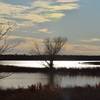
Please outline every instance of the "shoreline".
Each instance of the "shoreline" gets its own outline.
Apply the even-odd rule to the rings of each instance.
[[[10,66],[11,65],[8,66],[4,65],[0,65],[0,70],[1,74],[3,72],[11,72],[22,73],[20,72],[27,73],[40,73],[53,74],[57,74],[68,75],[73,76],[78,75],[93,76],[100,76],[100,67],[88,68],[52,68],[54,69],[46,68],[34,68],[24,67]]]
[[[3,100],[100,100],[100,84],[99,84],[94,87],[88,86],[82,87],[66,88],[62,88],[58,86],[46,85],[42,86],[41,84],[36,84],[38,85],[32,85],[27,87],[29,88],[21,88],[21,87],[17,89],[9,88],[11,89],[0,89],[0,99]]]

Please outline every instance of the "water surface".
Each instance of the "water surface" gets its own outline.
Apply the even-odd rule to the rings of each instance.
[[[95,85],[100,83],[100,77],[80,76],[70,76],[64,75],[66,76],[62,75],[57,75],[57,74],[53,76],[52,80],[50,80],[50,77],[52,77],[46,74],[36,73],[14,73],[8,77],[4,78],[5,79],[0,79],[0,87],[3,88],[9,88],[13,87],[14,88],[23,87],[25,88],[33,84],[36,84],[41,83],[42,85],[49,84],[56,84],[62,87],[69,87],[80,86],[84,86],[88,85],[95,86]]]
[[[54,61],[54,65],[56,68],[60,67],[73,68],[81,68],[92,67],[96,67],[100,66],[100,65],[88,64],[84,64],[84,62],[95,62],[93,61]],[[0,64],[3,65],[11,65],[25,67],[45,67],[42,65],[47,63],[44,61],[0,61]],[[100,62],[100,61],[94,61],[96,62]]]
[[[38,73],[12,73],[12,74],[8,76],[10,77],[2,78],[0,80],[0,87],[3,88],[9,88],[13,87],[14,88],[23,87],[25,88],[33,84],[36,84],[41,83],[42,85],[49,84],[56,84],[62,87],[71,87],[80,86],[84,86],[88,85],[95,86],[95,85],[100,83],[100,77],[86,76],[77,76],[59,75],[57,74],[52,76],[50,75]],[[99,67],[100,65],[84,64],[83,63],[88,61],[55,61],[54,63],[55,67],[59,67],[74,68],[84,68],[91,67],[89,68],[94,67]],[[45,67],[42,65],[46,62],[42,61],[0,61],[0,64],[3,65],[9,65],[25,67]],[[6,74],[4,73],[0,75],[4,75],[3,74],[5,75]]]

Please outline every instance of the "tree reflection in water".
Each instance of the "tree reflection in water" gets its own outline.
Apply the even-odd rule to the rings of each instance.
[[[2,79],[8,77],[12,75],[12,73],[2,73],[4,72],[0,73],[0,79]]]

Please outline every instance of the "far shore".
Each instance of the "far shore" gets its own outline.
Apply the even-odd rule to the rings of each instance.
[[[92,61],[94,62],[84,62],[83,64],[95,65],[100,65],[100,62]]]
[[[35,67],[35,68],[26,67],[22,67],[7,65],[0,65],[0,72],[10,72],[23,73],[21,72],[26,73],[41,73],[52,74],[56,74],[69,75],[73,76],[78,75],[93,76],[100,76],[100,67],[86,68],[55,68],[51,69],[47,67],[48,68],[39,68]]]
[[[55,55],[53,58],[54,60],[59,61],[92,61],[97,60],[95,61],[100,61],[100,55]],[[48,60],[52,59],[51,58],[51,56],[47,55],[20,55],[14,54],[16,55],[12,55],[8,54],[10,55],[0,55],[0,60],[14,60],[18,61],[21,60],[19,61],[23,60],[27,61],[25,60],[30,61],[28,60],[38,61],[45,60],[43,61]]]

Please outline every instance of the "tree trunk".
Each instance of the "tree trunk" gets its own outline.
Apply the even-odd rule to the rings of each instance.
[[[50,60],[50,64],[49,65],[50,69],[53,69],[53,64],[54,66],[53,61],[54,60]]]
[[[48,74],[48,85],[53,86],[55,85],[54,78],[54,76],[55,78],[54,73],[50,73],[52,74]]]

